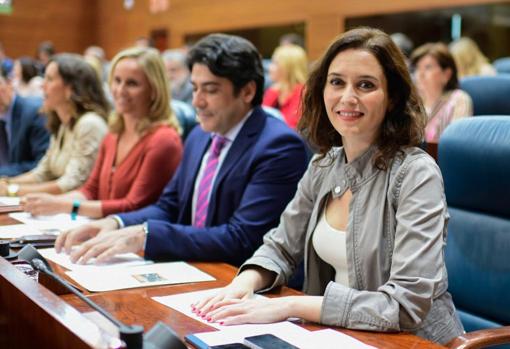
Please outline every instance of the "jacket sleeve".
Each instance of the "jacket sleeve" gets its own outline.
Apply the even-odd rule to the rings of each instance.
[[[306,166],[306,155],[303,144],[296,136],[278,140],[278,144],[271,144],[271,151],[261,152],[260,159],[253,164],[246,187],[239,188],[243,193],[240,203],[229,220],[222,225],[200,228],[187,225],[173,224],[171,220],[162,221],[152,217],[148,220],[149,232],[146,244],[145,257],[152,259],[184,259],[212,261],[221,261],[237,265],[241,264],[261,244],[263,234],[275,225],[281,213],[295,191],[297,182],[303,173]],[[156,206],[170,208],[174,205],[175,200],[160,200]],[[165,195],[170,198],[171,190],[167,190]]]
[[[418,328],[430,309],[439,284],[443,278],[444,266],[443,248],[445,243],[447,215],[443,184],[439,169],[430,157],[421,156],[408,161],[396,175],[391,195],[394,199],[396,224],[395,235],[389,280],[374,291],[353,289],[334,282],[329,283],[325,292],[321,315],[321,323],[355,329],[384,331],[412,330]]]
[[[37,112],[33,114],[32,123],[29,128],[28,133],[26,136],[29,139],[23,140],[29,143],[30,157],[31,160],[27,160],[2,166],[0,169],[0,174],[7,176],[15,176],[32,170],[38,163],[45,154],[49,144],[50,136],[45,126],[46,118],[40,113]]]
[[[264,292],[278,286],[286,284],[296,268],[302,260],[304,255],[305,238],[310,218],[316,199],[313,187],[314,182],[320,174],[314,162],[315,158],[311,160],[307,170],[298,184],[297,191],[283,213],[278,227],[273,229],[264,236],[264,244],[255,252],[253,256],[242,265],[239,272],[251,266],[258,266],[274,272],[277,276],[271,286],[259,291]]]
[[[64,174],[56,180],[56,184],[61,188],[62,192],[66,192],[75,189],[83,184],[88,177],[92,169],[97,156],[98,151],[103,138],[107,132],[107,127],[102,119],[89,117],[85,115],[78,121],[74,127],[72,135],[74,139],[69,160],[65,168]]]

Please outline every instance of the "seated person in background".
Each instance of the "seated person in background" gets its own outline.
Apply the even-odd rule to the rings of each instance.
[[[0,182],[0,195],[6,195],[9,186],[9,194],[21,196],[33,192],[43,192],[58,194],[72,190],[82,185],[88,177],[97,155],[100,143],[107,131],[107,126],[105,121],[109,108],[100,82],[95,71],[82,57],[72,54],[60,54],[52,57],[46,68],[43,86],[44,94],[44,100],[43,109],[47,112],[48,124],[51,135],[50,145],[46,153],[35,168],[29,172]]]
[[[45,127],[46,117],[40,113],[41,103],[41,99],[33,97],[26,98],[18,95],[14,92],[11,81],[0,73],[0,176],[14,176],[31,170],[43,156],[47,149],[49,141],[49,134]]]
[[[457,68],[454,60],[445,44],[439,43],[430,43],[418,47],[411,55],[411,68],[414,72],[415,82],[419,93],[424,105],[428,117],[428,121],[425,131],[425,141],[428,142],[438,143],[440,135],[450,123],[459,119],[473,114],[473,108],[472,101],[469,95],[458,88]]]
[[[93,170],[85,185],[79,189],[66,194],[56,196],[48,194],[36,193],[25,196],[22,200],[24,210],[36,215],[45,215],[66,212],[71,212],[96,218],[103,217],[109,214],[134,210],[155,202],[166,184],[172,176],[181,160],[182,150],[177,121],[169,106],[168,83],[165,77],[164,66],[156,49],[131,48],[121,52],[113,59],[110,84],[116,110],[110,118],[110,131],[103,141]]]
[[[303,85],[306,80],[308,72],[306,53],[303,48],[296,45],[287,45],[279,47],[274,51],[271,64],[269,68],[270,77],[274,84],[265,91],[262,105],[273,107],[281,111],[287,124],[292,128],[295,129],[301,115],[300,104]]]
[[[179,100],[191,105],[192,101],[192,95],[193,89],[190,80],[190,72],[186,64],[186,56],[183,50],[177,49],[170,50],[166,50],[162,55],[166,70],[167,76],[170,81],[171,91],[171,98],[174,99]]]
[[[71,253],[71,260],[84,263],[94,256],[100,263],[118,253],[145,250],[145,258],[156,260],[190,260],[221,261],[238,265],[248,258],[261,243],[264,232],[278,224],[279,216],[295,192],[298,181],[306,169],[307,159],[304,145],[299,136],[280,121],[267,115],[261,107],[264,80],[260,54],[250,42],[237,36],[212,34],[199,41],[190,51],[188,59],[193,87],[193,104],[196,109],[200,127],[195,127],[186,140],[182,161],[175,175],[166,187],[157,203],[139,210],[100,220],[61,234],[56,242],[56,249],[70,251],[73,244],[83,244]]]
[[[17,94],[24,97],[34,96],[35,97],[42,97],[43,94],[42,87],[43,78],[39,74],[37,63],[33,58],[29,57],[21,57],[14,62],[14,66],[13,71],[14,75],[13,80],[13,84],[15,88]]]
[[[455,314],[455,309],[449,293],[444,253],[448,215],[440,169],[429,155],[417,147],[421,142],[426,118],[418,96],[412,84],[402,53],[387,35],[376,29],[360,28],[346,32],[332,43],[312,73],[305,88],[303,116],[298,127],[309,130],[310,139],[320,150],[320,154],[313,160],[298,187],[297,193],[282,215],[279,226],[265,235],[263,245],[243,264],[237,277],[217,294],[192,305],[193,310],[211,321],[228,324],[277,322],[292,317],[353,329],[379,331],[408,331],[443,345],[464,332]],[[308,296],[273,298],[249,298],[253,292],[271,289],[285,283],[303,257],[306,265],[304,291]]]
[[[467,76],[475,76],[486,75],[491,76],[496,75],[496,70],[489,62],[488,58],[483,55],[478,46],[473,40],[467,37],[463,37],[458,40],[451,43],[450,42],[449,49],[455,61],[458,71],[458,78],[460,79]]]

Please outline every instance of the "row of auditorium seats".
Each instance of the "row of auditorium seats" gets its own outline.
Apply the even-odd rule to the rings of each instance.
[[[438,155],[440,167],[443,175],[450,218],[445,256],[449,279],[449,288],[461,319],[470,338],[478,338],[480,345],[489,333],[497,343],[510,343],[510,269],[510,116],[481,116],[462,119],[450,125],[440,138]],[[493,329],[488,331],[470,332],[482,329]],[[510,345],[497,347],[508,349]],[[477,348],[486,346],[473,346]]]
[[[498,59],[493,62],[493,65],[496,70],[498,74],[510,74],[510,57],[504,57]]]

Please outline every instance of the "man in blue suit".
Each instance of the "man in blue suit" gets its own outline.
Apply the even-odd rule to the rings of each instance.
[[[14,176],[28,171],[35,167],[35,166],[45,153],[49,142],[49,134],[45,127],[46,119],[39,111],[41,107],[41,100],[38,98],[25,98],[15,94],[11,85],[7,78],[0,74],[0,176]]]
[[[73,261],[85,262],[94,256],[101,262],[119,253],[145,251],[145,258],[157,260],[188,260],[223,261],[239,266],[261,244],[263,235],[278,224],[280,215],[294,194],[298,183],[307,165],[305,147],[299,136],[282,122],[266,114],[260,106],[262,100],[264,80],[260,55],[253,45],[241,37],[219,34],[215,34],[202,39],[190,51],[188,59],[193,87],[193,102],[200,125],[191,132],[186,142],[182,162],[177,172],[165,189],[157,203],[136,211],[104,219],[62,234],[56,242],[57,251],[64,249],[69,253],[72,245],[85,242],[70,255]]]

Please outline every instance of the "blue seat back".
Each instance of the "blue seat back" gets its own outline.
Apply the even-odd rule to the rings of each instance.
[[[182,130],[182,134],[181,136],[183,143],[190,132],[197,124],[196,116],[195,111],[191,106],[184,102],[179,100],[171,99],[171,107],[174,112],[175,113]]]
[[[460,82],[460,88],[467,92],[473,100],[473,115],[510,115],[510,75],[485,76],[476,76],[463,78]]]
[[[446,261],[449,278],[449,290],[452,295],[462,321],[467,331],[493,327],[510,325],[510,135],[510,116],[487,116],[459,120],[448,127],[440,138],[438,155],[439,165],[443,174],[450,217],[446,250]]]
[[[494,67],[498,73],[499,74],[510,74],[510,57],[502,57],[504,58],[500,58],[494,61],[493,64]]]

